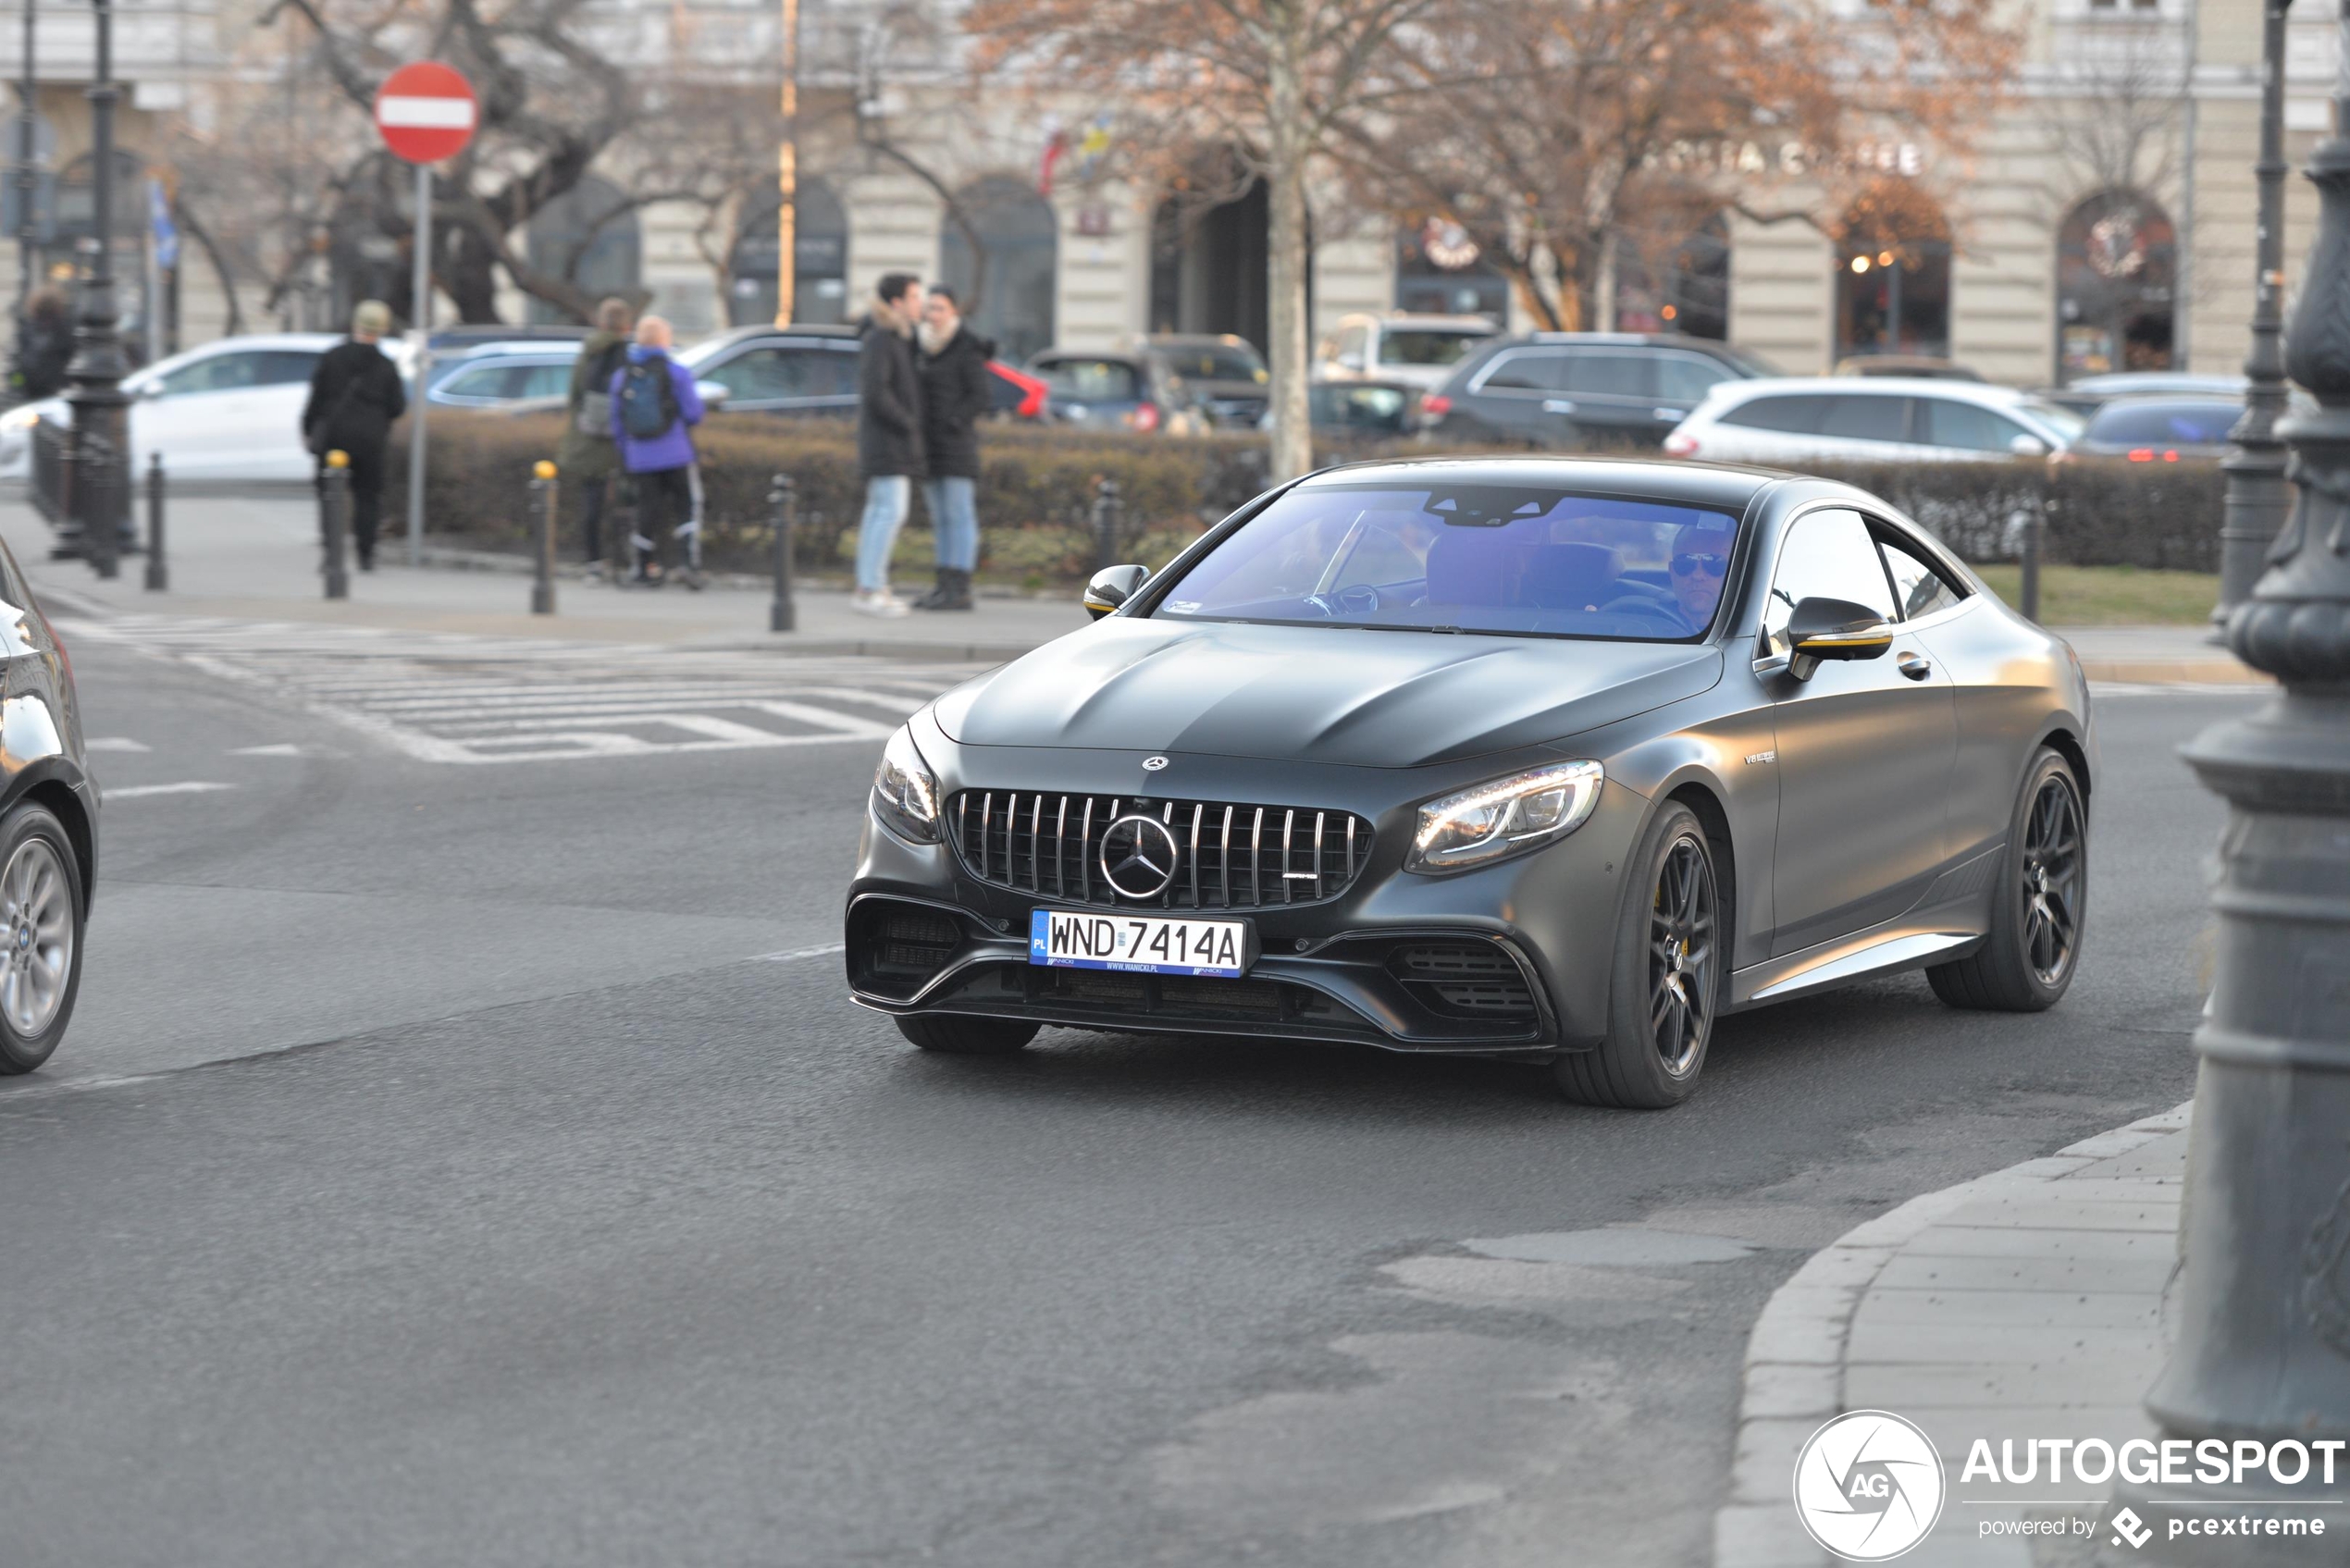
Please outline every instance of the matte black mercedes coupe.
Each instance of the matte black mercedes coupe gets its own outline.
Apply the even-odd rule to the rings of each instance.
[[[1823,480],[1697,464],[1501,458],[1378,463],[1327,471],[1271,491],[1216,526],[1154,577],[1139,565],[1105,571],[1087,592],[1097,623],[940,697],[890,740],[874,784],[845,920],[851,988],[926,1050],[1017,1051],[1043,1026],[1304,1038],[1548,1061],[1569,1096],[1611,1106],[1667,1106],[1691,1092],[1720,1013],[1920,966],[1950,1005],[2031,1011],[2057,1002],[2076,969],[2086,903],[2085,820],[2096,756],[2084,677],[2068,646],[2010,611],[1931,537],[1869,493]]]

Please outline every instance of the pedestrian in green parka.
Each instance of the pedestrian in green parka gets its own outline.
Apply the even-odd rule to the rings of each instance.
[[[595,331],[585,340],[572,370],[566,408],[567,425],[556,457],[562,484],[580,498],[583,557],[592,573],[603,562],[602,525],[610,488],[620,470],[618,451],[611,434],[611,393],[612,380],[625,360],[634,327],[632,308],[620,298],[606,298],[597,307]]]

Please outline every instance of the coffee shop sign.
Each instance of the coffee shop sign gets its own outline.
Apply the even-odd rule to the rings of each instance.
[[[1751,141],[1678,141],[1647,157],[1648,166],[1676,173],[1759,175],[1775,173],[1792,178],[1835,169],[1863,172],[1873,171],[1909,177],[1922,174],[1926,165],[1925,150],[1916,142],[1862,141],[1847,149],[1826,151],[1797,142],[1768,144]]]

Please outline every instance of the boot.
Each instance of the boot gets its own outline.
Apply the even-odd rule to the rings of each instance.
[[[952,584],[955,574],[951,568],[940,567],[936,569],[935,585],[931,592],[912,601],[910,607],[919,610],[939,610],[952,608]]]
[[[946,596],[945,601],[937,607],[943,610],[970,611],[973,609],[972,587],[972,573],[959,569],[949,569],[945,574],[946,581],[942,586]]]

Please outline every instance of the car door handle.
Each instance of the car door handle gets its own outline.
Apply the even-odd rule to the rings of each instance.
[[[1570,415],[1576,412],[1576,406],[1573,401],[1562,399],[1546,399],[1542,404],[1543,411],[1553,414]]]
[[[1904,654],[1898,657],[1897,667],[1904,676],[1913,681],[1923,681],[1932,674],[1932,666],[1929,661],[1923,656],[1912,654]]]

